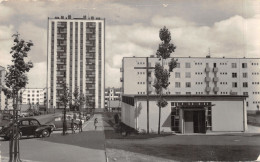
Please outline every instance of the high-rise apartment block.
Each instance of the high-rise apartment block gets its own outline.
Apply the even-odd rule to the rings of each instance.
[[[48,19],[48,71],[47,92],[48,108],[63,108],[63,104],[59,100],[60,96],[64,93],[62,86],[64,82],[67,84],[70,91],[72,94],[77,87],[80,93],[84,94],[85,96],[89,96],[91,102],[94,103],[96,108],[104,108],[105,70],[104,62],[105,60],[105,19],[83,16],[83,18],[73,18],[69,15],[68,17],[57,17]]]
[[[187,95],[243,95],[248,96],[245,103],[248,110],[257,110],[258,105],[260,105],[260,58],[232,58],[190,57],[179,57],[177,66],[170,75],[170,84],[167,90],[164,91],[164,94]],[[152,56],[148,58],[148,65],[146,57],[125,57],[122,61],[122,70],[121,68],[122,76],[121,80],[122,82],[122,93],[126,95],[147,94],[147,83],[148,85],[148,91],[151,95],[156,93],[152,85],[155,79],[154,72],[155,63],[162,62],[157,58]],[[168,60],[163,64],[168,68]]]

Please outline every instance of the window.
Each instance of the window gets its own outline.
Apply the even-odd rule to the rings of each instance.
[[[180,88],[181,87],[181,83],[179,82],[175,82],[175,86],[176,88]]]
[[[30,123],[30,125],[39,125],[38,121],[35,120],[31,120]]]
[[[237,78],[237,73],[232,73],[232,78]]]
[[[248,83],[247,82],[243,82],[243,87],[248,87]]]
[[[243,92],[243,95],[248,96],[248,92]]]
[[[247,78],[247,73],[243,73],[243,78]]]
[[[237,82],[232,82],[232,87],[235,88],[237,87]]]
[[[236,63],[232,63],[232,68],[237,68],[237,67]]]
[[[242,63],[242,68],[247,68],[247,63]]]
[[[176,95],[181,95],[181,92],[175,92]]]
[[[185,63],[185,68],[190,68],[190,63]]]
[[[21,125],[28,126],[29,125],[29,121],[27,120],[23,120],[25,121],[21,121]]]
[[[177,63],[176,66],[176,68],[180,68],[180,63]]]
[[[180,78],[180,72],[175,72],[175,78]]]
[[[191,78],[191,73],[190,72],[186,72],[185,75],[186,78]]]
[[[186,82],[186,87],[189,88],[191,87],[191,82]]]
[[[186,95],[191,95],[191,92],[186,92]]]

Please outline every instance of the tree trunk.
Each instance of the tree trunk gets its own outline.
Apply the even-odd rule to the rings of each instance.
[[[158,134],[160,134],[160,127],[161,113],[161,106],[159,106],[159,115],[158,128]]]

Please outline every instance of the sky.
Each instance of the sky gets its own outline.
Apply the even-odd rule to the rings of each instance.
[[[28,88],[42,88],[46,87],[47,51],[47,25],[48,17],[63,16],[72,15],[72,17],[83,17],[83,15],[105,18],[106,24],[106,33],[105,37],[106,49],[105,48],[106,87],[121,87],[120,78],[121,76],[120,69],[123,57],[130,57],[134,56],[146,57],[155,54],[160,42],[159,35],[159,30],[165,26],[169,29],[171,33],[172,41],[177,47],[175,51],[171,56],[176,57],[205,57],[208,53],[210,47],[211,57],[228,57],[237,58],[241,57],[256,58],[260,58],[260,0],[0,0],[0,66],[6,67],[11,64],[11,59],[10,50],[13,44],[12,34],[19,32],[21,38],[27,41],[31,40],[34,44],[27,60],[30,60],[35,64],[28,74],[29,81]]]

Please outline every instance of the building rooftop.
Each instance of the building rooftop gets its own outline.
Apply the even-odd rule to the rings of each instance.
[[[104,20],[104,18],[97,17],[91,16],[82,15],[84,16],[80,18],[79,17],[75,18],[77,17],[74,18],[70,15],[66,16],[68,17],[62,16],[59,17],[57,16],[53,18],[49,18],[52,19],[67,19],[71,20],[69,19],[74,20]]]
[[[233,57],[235,58],[227,57],[207,57],[209,56],[203,57],[192,57],[188,56],[190,57],[169,57],[172,58],[192,58],[207,59],[260,59],[260,58],[249,58],[243,57],[237,58]],[[133,56],[131,57],[123,57],[123,59],[126,58],[146,58],[148,57],[139,57]],[[155,58],[156,60],[157,57],[153,55],[150,55],[148,58]]]

